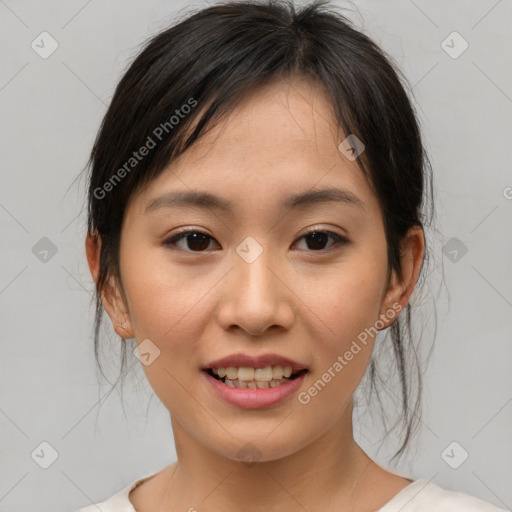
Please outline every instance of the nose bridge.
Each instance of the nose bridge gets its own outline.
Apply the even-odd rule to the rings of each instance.
[[[233,255],[233,266],[229,283],[230,291],[224,296],[228,298],[223,302],[219,315],[219,319],[226,329],[235,324],[251,334],[260,334],[273,325],[283,326],[289,328],[293,320],[292,310],[287,295],[276,276],[278,270],[272,268],[274,259],[271,248],[264,247],[252,237],[248,237],[237,246]]]
[[[252,237],[247,237],[236,249],[236,255],[234,259],[236,286],[236,294],[240,300],[248,301],[261,309],[265,305],[269,311],[273,306],[276,299],[275,294],[278,290],[274,281],[275,277],[269,268],[272,264],[272,258],[271,249],[268,244],[265,248]]]
[[[271,265],[271,257],[269,249],[259,251],[256,247],[252,246],[247,252],[242,255],[239,253],[243,251],[242,246],[237,249],[237,256],[235,257],[236,277],[240,282],[237,286],[239,287],[238,292],[246,290],[255,298],[259,295],[266,294],[271,291],[273,275],[269,268]],[[247,249],[247,243],[244,248]]]

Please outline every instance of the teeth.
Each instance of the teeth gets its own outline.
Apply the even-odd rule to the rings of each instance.
[[[249,389],[267,389],[276,387],[288,381],[291,376],[299,371],[295,371],[289,366],[283,367],[277,364],[275,367],[269,366],[263,368],[241,367],[225,367],[211,368],[213,374],[219,377],[223,383],[232,388]]]
[[[238,379],[234,380],[226,379],[222,382],[230,387],[242,389],[266,389],[280,386],[282,384],[289,381],[285,378],[278,380],[272,380],[268,382],[264,381],[243,381]]]
[[[275,366],[272,371],[272,378],[275,380],[281,379],[283,376],[283,367],[281,366]]]
[[[226,370],[226,375],[227,379],[234,380],[238,378],[238,369],[234,367],[227,367]]]
[[[239,368],[238,369],[238,379],[242,381],[253,381],[255,377],[255,370],[254,368],[246,367],[241,367]]]
[[[262,368],[242,367],[212,368],[212,372],[221,379],[225,377],[230,380],[237,380],[248,382],[256,381],[259,382],[263,382],[278,381],[284,378],[290,378],[293,373],[292,368],[288,366],[284,367],[278,365],[273,367],[269,366]]]
[[[254,375],[255,380],[264,382],[268,382],[272,380],[273,375],[273,371],[271,367],[267,367],[263,368],[259,368],[255,370],[255,377]]]

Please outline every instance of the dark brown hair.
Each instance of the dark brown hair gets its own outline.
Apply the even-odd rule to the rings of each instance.
[[[100,293],[112,275],[123,291],[119,267],[120,234],[128,199],[162,172],[168,165],[225,115],[232,111],[246,94],[267,83],[298,74],[322,85],[328,93],[339,126],[345,134],[353,134],[365,144],[365,152],[356,160],[381,204],[387,242],[389,277],[394,270],[400,275],[399,244],[410,227],[428,225],[433,214],[431,167],[420,136],[419,122],[406,90],[406,82],[389,56],[325,0],[296,9],[291,1],[262,2],[237,1],[216,4],[190,14],[178,23],[150,38],[120,80],[96,138],[88,163],[90,174],[88,197],[88,233],[101,238],[99,273],[96,285],[96,313],[94,335],[95,356],[99,366],[98,348],[103,309]],[[395,457],[403,453],[419,419],[421,400],[421,372],[412,338],[410,304],[388,331],[396,368],[392,370],[400,381],[401,422],[405,432],[402,444]],[[367,372],[373,390],[379,395],[377,361],[374,353]],[[133,153],[150,141],[154,143],[152,149],[135,163]],[[412,379],[417,377],[416,400],[411,405]],[[123,338],[121,375],[126,367],[126,347]]]

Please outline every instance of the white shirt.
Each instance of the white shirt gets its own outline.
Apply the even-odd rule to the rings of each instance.
[[[446,490],[427,480],[421,479],[414,481],[404,488],[382,507],[374,512],[511,512],[499,508],[488,502],[464,493]],[[128,498],[130,491],[145,480],[149,479],[154,474],[150,474],[137,480],[103,502],[80,509],[76,512],[116,512],[137,512]]]

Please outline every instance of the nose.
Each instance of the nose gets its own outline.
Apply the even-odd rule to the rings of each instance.
[[[252,336],[261,336],[270,328],[290,329],[294,321],[294,313],[291,301],[294,295],[281,276],[279,271],[267,256],[269,249],[265,249],[256,260],[249,263],[235,252],[233,256],[233,267],[224,280],[220,302],[217,313],[217,320],[225,330],[233,330],[239,328]]]

